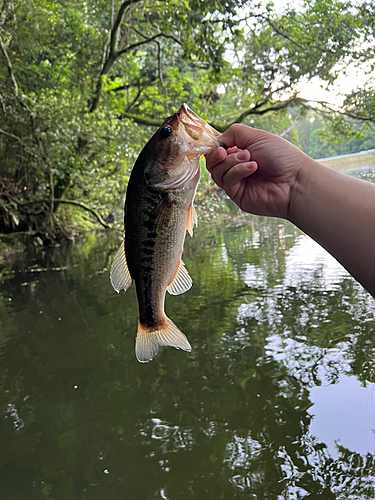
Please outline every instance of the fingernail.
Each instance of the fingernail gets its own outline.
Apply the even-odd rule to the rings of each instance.
[[[242,150],[244,151],[240,151],[235,155],[236,159],[241,161],[246,160],[249,158],[249,155],[247,150]]]

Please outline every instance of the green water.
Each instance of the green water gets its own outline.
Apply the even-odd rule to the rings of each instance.
[[[190,353],[164,348],[151,364],[138,364],[134,355],[137,308],[134,286],[125,294],[115,294],[109,282],[108,270],[119,242],[117,235],[90,235],[76,246],[26,252],[8,259],[0,288],[0,500],[35,500],[262,499],[375,499],[375,302],[331,256],[287,222],[250,216],[246,221],[236,216],[230,226],[223,229],[212,223],[201,223],[193,238],[187,237],[184,260],[195,284],[185,295],[167,297],[166,312],[187,336],[194,350]],[[368,171],[356,174],[374,180]]]

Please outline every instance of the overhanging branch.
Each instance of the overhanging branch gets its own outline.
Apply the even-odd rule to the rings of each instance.
[[[104,220],[98,212],[98,211],[90,207],[84,203],[73,200],[54,198],[54,202],[60,204],[67,204],[79,207],[91,213],[98,221],[103,227],[107,228],[111,228],[111,225],[105,222]],[[49,205],[52,201],[49,199],[43,199],[28,201],[24,201],[7,195],[7,197],[18,205],[25,207],[30,205],[43,204]]]
[[[345,110],[340,110],[338,111],[333,109],[328,103],[324,102],[320,102],[319,104],[321,105],[331,113],[338,113],[346,116],[349,118],[363,122],[371,123],[375,123],[375,117],[373,117],[357,114],[344,109]]]
[[[22,142],[20,137],[17,136],[11,133],[5,131],[1,129],[0,128],[0,133],[10,137],[18,141],[18,142]]]
[[[223,132],[232,125],[236,123],[242,123],[245,118],[250,115],[263,115],[269,112],[274,111],[279,111],[288,107],[292,105],[300,105],[309,101],[301,98],[293,97],[285,101],[282,101],[266,107],[262,107],[267,104],[267,100],[249,109],[242,113],[230,123],[223,124],[219,124],[211,123],[210,125],[214,128],[220,132]]]
[[[111,228],[111,225],[105,222],[104,220],[101,216],[96,210],[81,202],[75,201],[76,200],[55,199],[54,201],[59,203],[68,204],[79,207],[89,212],[96,217],[96,218],[101,225],[106,228]]]
[[[360,122],[364,122],[372,124],[375,123],[375,118],[368,115],[356,113],[343,109],[334,108],[332,105],[325,101],[320,101],[306,100],[305,102],[301,102],[302,106],[309,110],[315,111],[315,112],[320,114],[326,118],[334,117],[336,115],[340,115],[345,116],[353,120]],[[313,106],[308,103],[313,103],[317,105],[321,107]]]
[[[150,126],[159,127],[164,120],[164,118],[159,120],[157,119],[150,118],[145,116],[136,115],[126,112],[121,113],[121,118],[126,118],[143,125]]]
[[[218,131],[223,133],[232,125],[236,123],[242,123],[245,118],[250,115],[263,115],[272,111],[279,111],[293,105],[304,105],[309,101],[298,97],[293,97],[285,101],[281,101],[267,106],[265,105],[269,102],[265,100],[258,103],[242,113],[229,123],[210,123],[210,125]],[[166,117],[156,119],[145,116],[137,115],[125,112],[123,112],[120,118],[126,118],[142,125],[157,127],[159,127]]]
[[[180,45],[182,45],[182,43],[178,38],[173,35],[168,34],[161,32],[160,32],[144,40],[135,43],[128,46],[116,53],[116,59],[120,56],[137,48],[141,46],[152,42],[161,37],[174,40],[174,41]]]

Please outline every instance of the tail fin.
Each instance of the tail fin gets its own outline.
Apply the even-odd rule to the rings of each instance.
[[[159,351],[160,347],[165,346],[170,346],[190,352],[191,351],[191,347],[186,337],[166,315],[163,324],[153,327],[147,327],[139,322],[136,341],[135,351],[138,361],[145,363],[151,361]]]

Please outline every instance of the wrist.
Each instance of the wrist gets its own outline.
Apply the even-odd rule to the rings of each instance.
[[[314,183],[314,179],[316,175],[320,175],[319,173],[322,169],[326,169],[318,162],[306,156],[306,161],[303,163],[296,176],[294,184],[291,186],[290,197],[287,214],[287,220],[297,225],[301,214],[308,204],[309,197],[312,195],[312,187]]]

